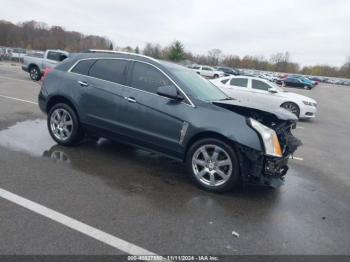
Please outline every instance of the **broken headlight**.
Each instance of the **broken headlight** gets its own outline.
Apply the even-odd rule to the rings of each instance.
[[[264,145],[265,150],[265,154],[278,157],[282,157],[282,151],[276,132],[272,129],[251,118],[249,118],[249,122],[251,127],[259,133]]]

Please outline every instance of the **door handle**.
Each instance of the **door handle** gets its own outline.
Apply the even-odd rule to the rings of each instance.
[[[123,97],[129,102],[136,103],[136,99],[132,97]]]
[[[79,84],[84,87],[88,86],[88,83],[84,81],[78,81]]]

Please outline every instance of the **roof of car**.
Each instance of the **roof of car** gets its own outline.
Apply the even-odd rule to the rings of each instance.
[[[262,81],[267,82],[268,82],[268,80],[258,77],[251,76],[239,75],[235,76],[237,75],[232,75],[218,79],[221,80],[225,79],[238,78],[242,78],[253,79]]]
[[[79,59],[94,58],[118,58],[133,59],[142,61],[147,62],[154,62],[159,63],[160,61],[151,57],[146,56],[144,55],[133,53],[118,51],[104,50],[100,50],[92,49],[94,50],[89,50],[85,52],[75,54],[75,57],[78,61]]]

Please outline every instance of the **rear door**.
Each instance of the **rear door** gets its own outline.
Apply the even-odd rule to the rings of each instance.
[[[235,78],[230,78],[232,79],[228,81],[225,86],[227,87],[228,91],[228,95],[233,98],[237,99],[243,102],[244,101],[249,101],[249,92],[248,88],[249,80],[248,78],[240,77],[233,77]]]
[[[203,65],[202,70],[201,72],[203,76],[209,77],[213,77],[213,72],[212,68],[204,66]]]
[[[80,108],[84,123],[117,133],[121,132],[120,116],[123,112],[123,108],[126,102],[123,95],[123,91],[126,87],[124,86],[126,79],[126,74],[130,61],[122,59],[98,59],[96,60],[84,60],[86,64],[91,63],[86,76],[81,75],[76,78],[81,90],[81,95],[79,101]],[[79,71],[79,64],[72,71]]]
[[[143,144],[156,150],[172,154],[176,154],[182,151],[182,147],[180,141],[180,134],[184,124],[182,114],[191,106],[183,102],[175,101],[161,96],[157,94],[157,89],[161,86],[175,85],[174,83],[159,69],[147,63],[134,61],[128,84],[130,87],[124,91],[125,100],[129,103],[123,112],[121,122],[128,127],[128,134]]]

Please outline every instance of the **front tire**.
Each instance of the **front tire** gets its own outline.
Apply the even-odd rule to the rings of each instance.
[[[300,109],[298,105],[292,102],[286,102],[281,105],[281,107],[289,111],[295,115],[296,115],[299,120],[300,113]]]
[[[219,75],[215,74],[214,77],[214,79],[219,78]]]
[[[223,141],[218,139],[208,139],[210,138],[196,141],[189,149],[186,160],[187,169],[191,175],[191,179],[200,187],[213,192],[222,192],[229,191],[237,185],[239,180],[239,164],[237,156],[234,150],[230,145]]]
[[[77,114],[75,112],[69,105],[62,103],[58,103],[51,108],[48,115],[47,123],[48,129],[52,138],[59,144],[65,146],[71,146],[77,144],[81,140],[82,136],[82,132],[78,118]]]

